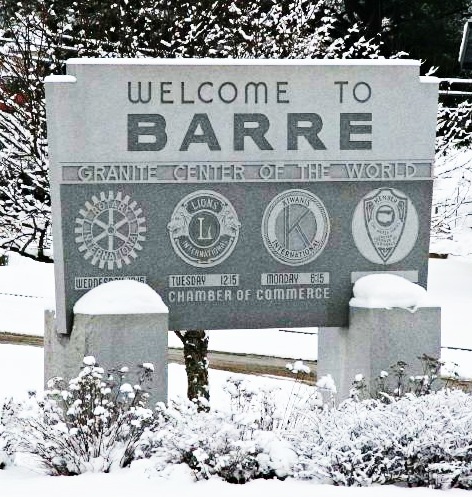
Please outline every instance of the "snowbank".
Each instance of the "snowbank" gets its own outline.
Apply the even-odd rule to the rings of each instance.
[[[358,279],[354,285],[353,292],[354,296],[350,301],[349,305],[353,307],[376,308],[400,308],[415,309],[423,306],[430,305],[426,290],[420,286],[400,276],[391,274],[371,274]]]
[[[462,261],[472,260],[472,228],[465,226],[463,227],[459,227],[453,230],[450,235],[446,238],[431,237],[430,246],[430,253],[454,256],[455,257],[460,257]],[[466,217],[462,215],[461,222],[466,222]]]
[[[161,298],[152,288],[145,284],[134,280],[118,280],[102,284],[88,292],[75,303],[74,308],[74,314],[87,314],[91,315],[104,314],[137,314],[160,313],[168,313],[168,308],[163,302]]]

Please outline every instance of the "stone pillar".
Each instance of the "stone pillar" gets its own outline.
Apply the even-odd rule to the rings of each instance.
[[[399,361],[408,363],[408,374],[413,375],[423,374],[422,365],[418,358],[424,354],[439,359],[441,343],[441,315],[439,307],[420,307],[414,312],[399,308],[394,309],[350,307],[349,326],[345,328],[320,328],[318,342],[318,361],[317,372],[318,378],[331,373],[337,388],[337,400],[341,401],[349,397],[349,391],[357,374],[362,374],[368,387],[372,385],[373,380],[378,377],[382,370],[389,371],[390,367]]]
[[[100,366],[108,370],[114,368],[128,367],[130,372],[126,381],[134,385],[137,380],[136,372],[138,364],[151,363],[155,366],[152,383],[147,388],[151,395],[149,407],[153,407],[154,403],[160,401],[167,402],[168,313],[160,309],[156,312],[120,314],[95,314],[75,313],[71,335],[58,334],[55,329],[53,311],[45,311],[45,336],[44,345],[45,359],[44,364],[45,382],[56,375],[68,380],[78,375],[84,356],[94,356]]]

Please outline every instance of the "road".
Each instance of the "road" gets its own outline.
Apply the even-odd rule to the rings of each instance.
[[[293,363],[293,359],[281,358],[250,354],[239,354],[223,352],[209,351],[208,356],[210,368],[238,373],[294,378],[296,376],[286,368],[287,363]],[[18,334],[5,332],[0,332],[0,343],[36,346],[43,347],[43,337],[31,335]],[[168,361],[174,363],[183,364],[183,353],[182,349],[174,348],[169,348]],[[313,384],[316,380],[316,361],[304,361],[305,365],[309,366],[311,373],[302,379],[309,384]]]

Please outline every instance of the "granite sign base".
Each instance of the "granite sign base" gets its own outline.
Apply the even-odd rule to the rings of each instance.
[[[441,343],[441,311],[439,307],[428,307],[418,308],[415,313],[405,309],[390,309],[349,307],[349,326],[341,328],[320,328],[318,343],[318,378],[330,374],[334,379],[337,389],[337,402],[349,398],[349,393],[356,375],[362,374],[368,388],[375,389],[375,380],[383,370],[390,373],[390,367],[400,361],[408,363],[407,372],[408,376],[417,375],[424,375],[421,362],[418,358],[424,354],[439,359]]]
[[[54,311],[45,311],[44,372],[45,384],[50,378],[59,376],[67,380],[76,377],[80,370],[85,356],[94,356],[98,364],[106,370],[128,367],[129,371],[125,381],[133,385],[137,383],[139,371],[137,366],[144,363],[151,363],[155,366],[151,383],[145,386],[150,395],[149,407],[154,407],[155,402],[167,402],[168,393],[167,380],[168,336],[168,313],[107,315],[98,315],[76,314],[71,335],[57,334],[55,326]]]

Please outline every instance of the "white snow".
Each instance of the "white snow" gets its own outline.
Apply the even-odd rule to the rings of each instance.
[[[47,83],[76,83],[77,79],[73,76],[69,75],[49,75],[44,78],[44,82]]]
[[[459,256],[465,259],[470,258],[472,253],[472,229],[465,227],[459,227],[453,231],[448,238],[436,238],[431,240],[430,247],[431,253],[442,254],[450,254],[453,256]],[[461,220],[463,222],[472,222],[472,216],[468,216],[468,219],[463,216]]]
[[[163,477],[155,477],[145,463],[135,464],[129,469],[115,471],[109,474],[88,473],[73,477],[45,477],[23,469],[0,471],[0,484],[3,495],[10,497],[28,497],[33,495],[39,497],[78,497],[95,494],[116,497],[164,495],[168,497],[181,497],[189,495],[193,497],[211,497],[215,496],[236,497],[259,497],[264,494],[274,497],[282,497],[293,494],[297,497],[312,497],[318,495],[325,497],[377,497],[380,491],[383,497],[403,497],[407,494],[411,497],[442,497],[445,492],[423,488],[407,489],[395,486],[349,487],[338,487],[327,485],[315,485],[309,482],[289,480],[284,481],[270,480],[256,480],[243,485],[229,484],[215,478],[193,484],[191,471],[182,465],[174,467]],[[449,490],[447,495],[468,497],[467,490],[455,490]]]
[[[421,65],[421,61],[410,59],[385,59],[381,58],[373,59],[277,59],[252,59],[246,58],[236,59],[196,58],[198,59],[180,58],[91,58],[83,57],[81,58],[71,58],[67,60],[67,66],[76,65],[143,65],[190,66],[298,66],[302,65],[307,66],[402,66],[413,66],[418,67]]]
[[[306,328],[300,329],[285,328],[281,329],[250,329],[228,330],[212,330],[208,332],[209,336],[209,350],[238,353],[249,353],[267,356],[273,356],[287,358],[309,360],[317,359],[317,328]],[[178,348],[182,348],[182,343],[178,337],[173,332],[169,334],[169,347]]]
[[[318,388],[323,390],[332,392],[333,394],[337,393],[337,388],[335,384],[334,380],[330,374],[326,374],[328,375],[323,376],[317,381],[316,385]]]
[[[44,388],[43,379],[43,349],[39,347],[24,346],[5,344],[0,344],[0,401],[13,396],[22,398],[26,395],[28,391],[39,391]]]
[[[88,292],[79,299],[74,306],[74,314],[81,314],[96,315],[105,314],[137,314],[168,313],[168,308],[163,302],[161,298],[152,288],[145,284],[134,280],[118,280],[108,282],[100,285]]]
[[[195,483],[192,472],[184,464],[171,467],[164,473],[158,476],[149,461],[141,460],[132,464],[131,468],[114,470],[110,474],[88,473],[73,477],[51,477],[42,475],[39,471],[22,467],[12,467],[0,472],[1,495],[12,497],[29,497],[33,495],[37,497],[79,497],[93,493],[106,496],[125,497],[132,495],[164,495],[168,497],[181,497],[185,495],[196,497],[207,497],[215,495],[224,495],[230,497],[258,497],[262,494],[277,497],[292,495],[299,497],[310,497],[316,494],[325,497],[376,497],[380,490],[383,497],[404,497],[407,492],[409,497],[439,497],[444,494],[439,491],[425,488],[408,489],[393,485],[364,487],[338,487],[330,485],[316,485],[312,482],[294,480],[290,478],[284,481],[274,480],[256,480],[243,485],[228,484],[217,478]],[[17,397],[26,385],[41,389],[42,349],[24,346],[2,345],[0,351],[0,397],[5,398],[8,390]],[[228,395],[224,393],[222,386],[228,376],[226,372],[209,370],[212,404],[217,409],[224,409],[228,404]],[[183,366],[169,364],[169,397],[173,398],[185,396],[186,378]],[[291,393],[293,382],[286,380],[278,380],[259,377],[250,377],[257,387],[281,386],[278,402],[282,405],[286,404]],[[280,446],[271,451],[272,458],[279,453],[281,466],[287,459],[287,447]],[[462,497],[468,496],[467,490],[449,490],[447,495]],[[7,378],[15,378],[15,382],[8,382]],[[244,375],[231,375],[244,379]]]
[[[85,356],[83,360],[83,364],[87,366],[93,366],[96,364],[96,360],[94,356]]]
[[[44,307],[51,308],[51,304],[54,300],[54,282],[53,265],[33,261],[10,253],[9,265],[0,267],[0,332],[10,332],[42,336],[44,332]],[[430,301],[441,306],[442,338],[442,347],[459,347],[472,349],[472,335],[470,328],[472,317],[472,256],[429,260],[428,293]],[[317,328],[297,329],[287,328],[283,330],[276,329],[210,330],[209,349],[214,350],[265,355],[295,359],[312,360],[317,358]],[[459,364],[460,375],[472,377],[472,352],[446,349],[442,350],[442,358]],[[169,347],[181,347],[182,343],[173,332],[169,332]],[[472,250],[467,237],[462,237],[461,251]]]
[[[289,480],[283,481],[254,481],[244,485],[231,485],[214,478],[205,482],[193,483],[192,475],[187,468],[180,466],[173,468],[165,476],[157,477],[143,460],[135,464],[130,469],[116,470],[109,474],[87,474],[73,478],[65,477],[47,477],[23,468],[14,467],[0,472],[0,484],[2,495],[17,496],[61,497],[66,494],[73,497],[90,493],[91,489],[98,492],[117,497],[140,493],[152,495],[158,493],[172,497],[191,494],[197,497],[217,494],[251,497],[267,492],[275,496],[293,494],[302,497],[316,493],[328,497],[361,497],[378,495],[379,487],[350,488],[318,485],[308,482]],[[443,344],[472,348],[472,336],[469,332],[472,313],[472,262],[464,259],[431,260],[428,293],[442,304],[443,334]],[[5,328],[7,323],[26,332],[31,332],[24,317],[35,307],[33,303],[46,302],[44,296],[52,290],[48,285],[52,280],[45,275],[52,276],[52,266],[28,261],[21,262],[13,258],[10,266],[0,268],[0,292],[8,293],[8,280],[22,294],[37,292],[37,299],[18,297],[19,304],[17,308],[8,305],[8,296],[0,294],[0,328]],[[26,396],[28,390],[41,390],[43,386],[43,352],[41,348],[35,347],[1,344],[0,350],[0,398]],[[304,340],[309,340],[310,355],[316,355],[316,336],[282,332],[278,330],[261,330],[260,350],[284,357],[291,341],[298,359],[305,351]],[[253,352],[259,330],[212,331],[210,340],[227,349],[234,343],[242,350]],[[210,370],[210,389],[212,406],[219,410],[228,407],[229,397],[223,390],[223,385],[228,377],[227,372]],[[183,366],[169,364],[169,398],[185,397],[186,377]],[[288,402],[294,381],[260,377],[250,377],[256,387],[280,386],[280,403]],[[407,492],[413,496],[432,497],[439,495],[438,491],[427,489],[405,489],[395,486],[383,486],[381,490],[384,497],[400,497]],[[444,357],[453,360],[460,356],[462,370],[471,374],[471,352],[444,350]],[[320,379],[320,386],[331,389],[333,385],[329,378]],[[465,490],[452,490],[453,495],[466,495]],[[36,328],[42,323],[42,316],[38,314]],[[14,273],[22,275],[21,281]],[[387,293],[391,295],[391,287]]]
[[[120,392],[123,393],[133,393],[133,388],[129,383],[125,383],[120,386]]]
[[[54,308],[54,268],[52,264],[39,263],[30,259],[10,253],[8,266],[0,266],[0,332],[8,332],[39,335],[43,335],[44,323],[44,308]]]
[[[288,363],[285,367],[295,374],[300,373],[309,374],[310,372],[310,368],[301,361],[296,361],[292,364],[293,363]]]
[[[419,285],[411,282],[400,276],[391,274],[382,273],[378,274],[371,274],[358,279],[354,285],[353,290],[354,297],[350,301],[350,306],[354,307],[377,308],[402,308],[415,309],[429,304],[426,290]]]
[[[42,336],[44,332],[44,307],[50,308],[54,298],[54,277],[52,264],[39,263],[10,253],[9,266],[0,267],[0,332],[4,331]],[[472,349],[472,335],[470,328],[472,317],[472,256],[445,259],[429,259],[428,295],[431,302],[441,305],[442,346],[459,348]],[[214,350],[265,355],[295,359],[312,360],[317,358],[317,328],[297,329],[288,328],[283,330],[276,329],[246,330],[210,330],[209,349]],[[472,377],[472,352],[443,348],[441,358],[447,362],[459,364],[457,370],[462,377]],[[182,347],[181,342],[174,333],[169,332],[169,347]],[[461,238],[460,251],[471,250],[466,236]]]

